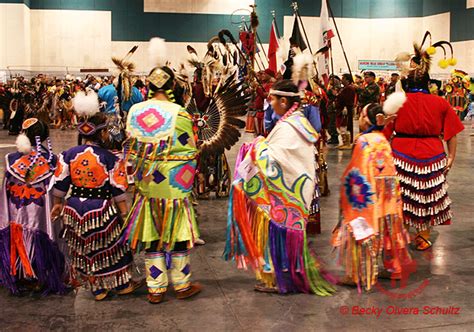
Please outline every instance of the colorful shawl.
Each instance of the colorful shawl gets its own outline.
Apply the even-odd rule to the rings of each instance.
[[[313,293],[324,296],[329,295],[334,291],[333,287],[323,279],[319,272],[315,259],[310,253],[308,248],[305,228],[308,217],[308,211],[314,192],[316,169],[314,144],[319,136],[299,110],[279,122],[267,138],[259,137],[252,144],[242,146],[236,167],[237,175],[232,187],[229,202],[228,217],[227,240],[224,256],[226,260],[234,259],[240,269],[250,265],[255,269],[258,280],[262,281],[269,287],[277,286],[280,293],[296,292]]]
[[[361,135],[356,141],[351,160],[343,174],[340,195],[341,218],[333,233],[333,246],[337,247],[337,261],[345,267],[346,273],[358,286],[360,291],[361,284],[368,290],[377,282],[378,268],[377,260],[383,254],[384,267],[395,276],[399,276],[402,272],[403,265],[409,264],[411,260],[407,247],[409,240],[407,231],[403,227],[402,205],[398,180],[396,174],[392,153],[389,143],[382,134],[376,132]]]

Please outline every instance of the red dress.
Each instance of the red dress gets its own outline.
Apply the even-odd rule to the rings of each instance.
[[[385,135],[389,138],[395,133],[391,143],[394,159],[402,190],[404,221],[418,230],[424,230],[434,225],[449,224],[451,219],[450,202],[447,192],[447,185],[445,176],[443,172],[447,164],[447,159],[442,140],[448,141],[465,128],[450,105],[442,98],[434,95],[418,92],[416,93],[407,93],[407,100],[399,111],[396,121],[385,128]]]

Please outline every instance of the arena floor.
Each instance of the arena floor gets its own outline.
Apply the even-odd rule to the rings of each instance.
[[[386,280],[370,293],[359,294],[357,289],[339,286],[335,295],[329,298],[302,294],[285,296],[257,293],[253,290],[254,280],[252,273],[237,270],[234,264],[221,258],[225,242],[227,204],[225,200],[200,201],[197,208],[202,236],[208,244],[197,248],[192,258],[193,277],[203,285],[203,293],[192,299],[180,302],[169,290],[165,303],[153,306],[146,302],[146,287],[131,296],[113,297],[101,303],[95,302],[89,291],[83,290],[63,296],[31,297],[15,297],[0,289],[0,330],[28,331],[33,330],[176,330],[222,331],[227,330],[285,330],[289,331],[310,330],[410,330],[429,329],[439,331],[463,331],[474,329],[474,284],[474,216],[474,138],[467,129],[460,135],[456,163],[449,176],[451,198],[455,215],[452,226],[439,226],[432,235],[435,245],[431,252],[412,252],[417,261],[417,270],[411,274],[407,286],[402,288]],[[331,263],[334,259],[329,245],[330,233],[338,218],[338,195],[339,177],[350,157],[350,151],[341,152],[331,149],[328,156],[331,196],[322,199],[322,234],[311,239],[311,246],[332,273],[337,274],[339,269]],[[74,145],[76,141],[76,132],[52,130],[52,137],[55,151],[59,152]],[[14,150],[14,138],[0,131],[0,155]],[[233,165],[238,147],[229,152],[229,162]],[[4,170],[4,158],[0,164],[1,175]],[[138,268],[142,270],[142,260],[138,257]],[[244,140],[252,139],[247,135]]]

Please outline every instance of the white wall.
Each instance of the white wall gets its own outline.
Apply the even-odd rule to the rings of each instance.
[[[46,10],[31,10],[31,38],[33,42],[31,50],[31,64],[35,70],[39,68],[46,70],[59,69],[51,66],[75,68],[106,68],[110,62],[111,50],[111,12],[103,11]]]
[[[0,4],[0,68],[7,68],[7,66],[30,66],[31,52],[30,17],[30,11],[28,7],[23,4]],[[24,69],[28,69],[27,67],[23,67]]]
[[[403,51],[413,52],[413,41],[420,43],[426,30],[430,31],[433,37],[433,42],[440,40],[449,40],[450,33],[449,29],[450,13],[418,18],[369,19],[359,19],[337,18],[336,21],[352,71],[356,72],[358,68],[358,60],[393,60],[397,54]],[[474,61],[469,52],[465,42],[454,44],[455,57],[460,61],[458,67],[474,73]],[[316,17],[302,17],[314,53],[317,49],[318,39],[320,32],[320,19]],[[333,48],[334,68],[335,73],[348,71],[340,44],[336,36],[332,41]],[[452,67],[445,70],[438,68],[437,63],[443,53],[439,49],[433,60],[432,73],[449,73]],[[291,35],[294,19],[293,17],[284,17],[284,34],[288,39]]]
[[[125,42],[111,41],[111,12],[103,11],[35,10],[29,10],[24,4],[1,4],[0,9],[0,68],[12,67],[42,71],[66,71],[66,66],[71,70],[82,68],[114,68],[111,56],[123,57],[133,45],[138,44],[139,48],[132,59],[136,63],[138,72],[146,73],[155,65],[149,61],[146,42]],[[392,60],[400,51],[412,51],[412,41],[421,41],[424,31],[430,30],[435,40],[449,40],[450,15],[447,13],[421,18],[373,19],[336,19],[352,69],[357,72],[357,60],[367,59],[382,60]],[[457,68],[474,73],[474,41],[454,43],[455,56],[458,60]],[[175,67],[187,60],[186,43],[167,43],[168,57]],[[320,26],[320,19],[316,17],[302,17],[314,51],[317,49]],[[338,41],[336,37],[333,41],[335,72],[346,72],[346,64]],[[291,34],[293,23],[293,17],[285,17],[283,31],[287,39]],[[436,66],[441,54],[439,50],[433,62],[432,73],[447,74],[453,67],[443,70]],[[202,57],[206,49],[206,43],[191,43]],[[190,7],[197,0],[186,0]],[[260,31],[261,36],[270,32]],[[188,7],[181,7],[182,12]]]
[[[112,42],[112,55],[119,57],[123,57],[134,45],[140,45],[131,59],[136,65],[136,71],[142,73],[147,73],[156,65],[150,62],[148,50],[148,42]],[[207,49],[207,43],[192,43],[166,42],[166,50],[167,58],[171,61],[172,65],[177,66],[181,63],[187,63],[188,54],[186,48],[188,44],[195,48],[198,53],[199,57],[203,57]],[[110,60],[108,68],[113,68],[113,64]]]

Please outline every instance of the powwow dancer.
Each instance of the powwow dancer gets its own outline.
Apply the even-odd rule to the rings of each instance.
[[[11,153],[6,155],[6,170],[0,200],[1,207],[0,216],[0,275],[1,283],[14,294],[18,294],[21,289],[21,284],[26,284],[34,289],[49,293],[63,294],[67,290],[64,282],[66,278],[65,258],[56,241],[60,231],[57,226],[51,223],[50,212],[52,198],[49,188],[57,163],[57,157],[53,154],[49,134],[48,125],[36,118],[31,118],[24,121],[22,127],[23,133],[18,136],[17,141],[18,152]],[[47,140],[47,149],[41,144]]]
[[[451,202],[447,192],[446,176],[453,165],[456,154],[457,140],[456,136],[464,127],[453,109],[445,99],[429,93],[428,85],[430,80],[429,71],[431,64],[431,55],[435,53],[437,47],[449,46],[452,52],[452,45],[444,40],[431,45],[431,33],[426,32],[421,46],[414,44],[414,54],[404,53],[397,56],[397,61],[410,61],[410,66],[404,69],[406,77],[403,83],[407,99],[399,111],[396,120],[385,128],[386,137],[392,137],[391,143],[398,175],[400,180],[402,194],[404,218],[405,224],[414,227],[417,232],[415,241],[417,250],[425,250],[431,247],[430,236],[430,231],[433,226],[450,224],[452,217],[450,206]],[[430,45],[425,51],[423,46],[429,35]],[[455,65],[455,60],[452,56],[450,60],[441,60]],[[444,149],[443,140],[447,143],[447,155]]]
[[[124,238],[134,250],[146,250],[146,268],[149,303],[162,303],[168,287],[167,271],[171,268],[171,280],[180,300],[196,295],[201,289],[199,284],[191,282],[190,253],[199,235],[194,209],[190,197],[194,181],[198,149],[195,142],[191,112],[174,103],[175,97],[173,93],[175,75],[171,69],[163,65],[166,46],[162,39],[155,38],[150,41],[150,54],[154,57],[153,62],[159,65],[150,72],[148,79],[153,97],[145,102],[134,105],[130,110],[127,121],[127,129],[130,139],[127,145],[126,154],[134,166],[135,185],[136,189],[132,206],[125,228]],[[202,154],[222,154],[225,148],[229,149],[241,135],[234,126],[242,123],[235,117],[242,114],[241,104],[235,102],[246,98],[238,99],[240,83],[233,83],[231,78],[226,80],[221,76],[214,91],[220,91],[206,111],[207,119],[202,119],[203,126],[197,130],[199,150]],[[211,58],[213,53],[209,48],[208,53],[209,61],[205,61],[204,74],[208,79],[211,75],[210,68],[217,65]]]
[[[382,260],[386,276],[392,279],[401,279],[403,273],[410,270],[404,268],[412,262],[408,250],[409,235],[403,224],[402,204],[398,180],[390,146],[381,131],[388,116],[394,116],[405,100],[404,93],[397,92],[390,95],[384,104],[383,108],[377,104],[368,104],[361,110],[359,122],[361,134],[355,141],[352,157],[343,174],[340,192],[340,220],[333,232],[332,245],[336,248],[337,260],[345,269],[345,278],[341,281],[346,284],[357,285],[360,293],[362,287],[369,291],[376,283],[379,273],[379,264]]]
[[[127,182],[125,163],[108,150],[103,147],[110,139],[107,127],[107,116],[99,112],[98,96],[92,90],[87,96],[81,91],[74,98],[75,111],[86,119],[77,127],[84,144],[72,148],[62,153],[55,174],[55,182],[53,194],[56,202],[51,213],[54,219],[63,211],[64,236],[67,241],[73,269],[79,280],[85,281],[97,301],[105,299],[111,290],[120,295],[128,294],[139,288],[142,284],[132,280],[131,268],[133,259],[128,245],[120,242],[123,219],[127,212],[126,196]],[[71,188],[71,193],[64,203],[64,198]]]
[[[270,91],[272,108],[282,117],[267,138],[259,137],[250,144],[242,146],[236,169],[240,177],[234,181],[229,201],[229,205],[226,248],[224,254],[225,259],[236,261],[239,268],[245,268],[249,265],[255,269],[257,280],[262,282],[255,287],[257,291],[287,293],[294,292],[313,293],[323,296],[329,295],[335,290],[321,275],[317,264],[308,247],[305,230],[316,181],[316,160],[307,156],[315,156],[315,145],[318,135],[304,116],[299,106],[300,100],[298,87],[289,80],[276,82]]]

